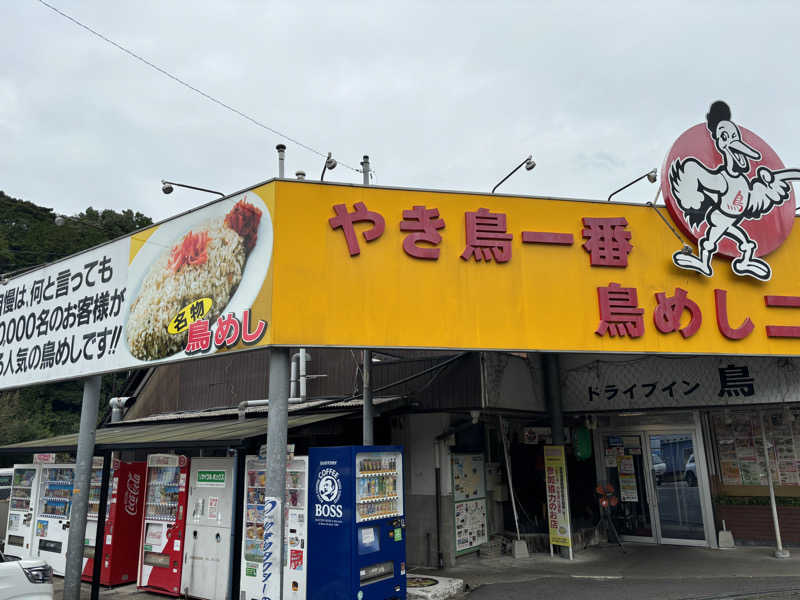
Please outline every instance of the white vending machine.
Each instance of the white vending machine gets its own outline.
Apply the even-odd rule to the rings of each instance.
[[[7,529],[5,538],[4,553],[11,557],[22,559],[33,558],[35,549],[34,544],[34,516],[38,499],[39,481],[41,470],[40,466],[36,464],[14,465],[9,506]]]
[[[283,519],[285,540],[284,555],[284,584],[283,599],[288,600],[305,600],[307,592],[308,542],[308,457],[296,456],[287,463],[286,490]],[[243,600],[261,600],[263,588],[262,575],[264,524],[265,482],[265,460],[256,456],[247,456],[246,463],[242,560],[242,570],[240,580],[240,588]]]
[[[65,571],[68,539],[75,464],[50,464],[41,466],[41,481],[39,489],[38,508],[35,520],[36,556],[47,562],[53,568],[54,575],[63,576]]]
[[[228,588],[231,531],[234,496],[234,480],[235,458],[224,458],[193,458],[191,462],[185,531],[184,559],[181,583],[181,589],[186,597],[199,598],[209,600],[226,600]]]

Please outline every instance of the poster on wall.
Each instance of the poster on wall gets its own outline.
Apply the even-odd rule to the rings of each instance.
[[[454,500],[457,501],[481,498],[486,498],[485,464],[483,454],[454,454],[452,457],[452,464]]]
[[[734,461],[721,461],[721,465],[722,477],[724,485],[741,485],[742,477],[738,463]]]
[[[626,474],[624,473],[619,473],[620,498],[622,502],[638,502],[638,494],[636,478],[635,474],[631,473]]]
[[[455,543],[456,555],[476,551],[480,545],[486,543],[488,539],[488,530],[486,500],[486,483],[485,460],[483,454],[453,454],[451,458],[451,465],[454,500],[455,532]]]
[[[715,413],[712,418],[723,484],[727,486],[767,486],[767,466],[760,423],[762,411],[738,409]],[[779,486],[800,486],[800,410],[788,407],[763,411],[764,430],[769,446],[771,471],[774,483]]]
[[[455,520],[456,554],[465,553],[477,548],[488,541],[486,503],[485,499],[455,502]]]
[[[544,446],[544,455],[550,546],[557,545],[571,548],[571,530],[564,446]]]

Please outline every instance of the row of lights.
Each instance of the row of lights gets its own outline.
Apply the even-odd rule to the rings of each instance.
[[[214,194],[224,198],[227,195],[222,192],[201,187],[164,180],[161,180],[163,193],[169,195],[178,187]],[[527,171],[533,170],[536,165],[532,155],[528,155],[525,159],[495,185],[490,193],[494,194],[497,188],[524,166]],[[607,200],[610,201],[613,196],[641,180],[646,178],[651,183],[655,183],[657,179],[657,170],[653,169],[623,186],[610,194]],[[93,223],[62,215],[57,215],[54,220],[56,226],[63,226],[67,219],[102,230],[103,228]],[[335,169],[338,163],[332,156],[332,152],[328,152],[319,180],[323,181],[326,172]],[[279,155],[280,171],[282,176],[285,145],[279,144],[276,148]],[[15,272],[0,275],[0,285],[7,285],[9,275],[16,274]],[[305,179],[305,171],[298,171],[294,174],[300,180]],[[368,157],[365,156],[361,166],[365,169],[369,169]],[[24,269],[16,272],[17,274],[28,269]],[[652,203],[647,203],[652,206]]]
[[[162,190],[164,194],[171,194],[175,186],[219,195],[223,197],[226,195],[221,192],[195,186],[162,180]],[[533,170],[536,165],[532,155],[528,155],[525,159],[495,185],[490,193],[494,194],[497,188],[501,185],[515,173],[524,166],[527,171]],[[610,201],[613,196],[641,180],[646,178],[651,183],[655,183],[657,179],[657,170],[654,168],[615,191],[610,194],[607,200]],[[328,152],[320,177],[320,181],[324,181],[325,172],[335,169],[338,163],[332,156],[332,152]],[[279,144],[276,148],[278,152],[280,163],[284,160],[285,145]],[[304,180],[306,173],[303,171],[297,171],[295,175],[297,179]]]

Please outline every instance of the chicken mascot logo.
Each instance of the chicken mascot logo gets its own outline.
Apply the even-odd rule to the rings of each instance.
[[[696,255],[686,249],[673,253],[673,262],[678,267],[698,272],[709,277],[713,276],[712,258],[717,254],[732,258],[731,267],[735,274],[767,281],[771,278],[771,267],[762,257],[777,249],[789,235],[794,220],[795,206],[791,181],[800,179],[800,169],[786,169],[774,151],[758,136],[733,122],[730,108],[725,102],[717,101],[712,104],[706,116],[706,123],[694,126],[679,137],[668,154],[662,172],[662,193],[672,218],[685,235],[696,242],[698,251]]]

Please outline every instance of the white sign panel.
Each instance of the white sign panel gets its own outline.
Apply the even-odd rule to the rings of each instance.
[[[621,362],[596,361],[576,368],[565,370],[563,387],[564,411],[593,411],[675,407],[730,406],[766,403],[797,402],[800,388],[800,360],[793,358],[776,358],[726,356],[672,359],[651,357]]]
[[[129,240],[123,239],[12,280],[0,290],[0,388],[26,385],[54,379],[76,378],[117,368],[115,362],[122,338],[123,320],[127,289],[127,268],[129,253]]]
[[[263,290],[272,255],[273,232],[269,210],[257,194],[251,192],[205,206],[177,218],[16,277],[0,287],[0,390],[133,368],[211,354],[219,350],[240,350],[266,343],[269,314],[269,290]]]

